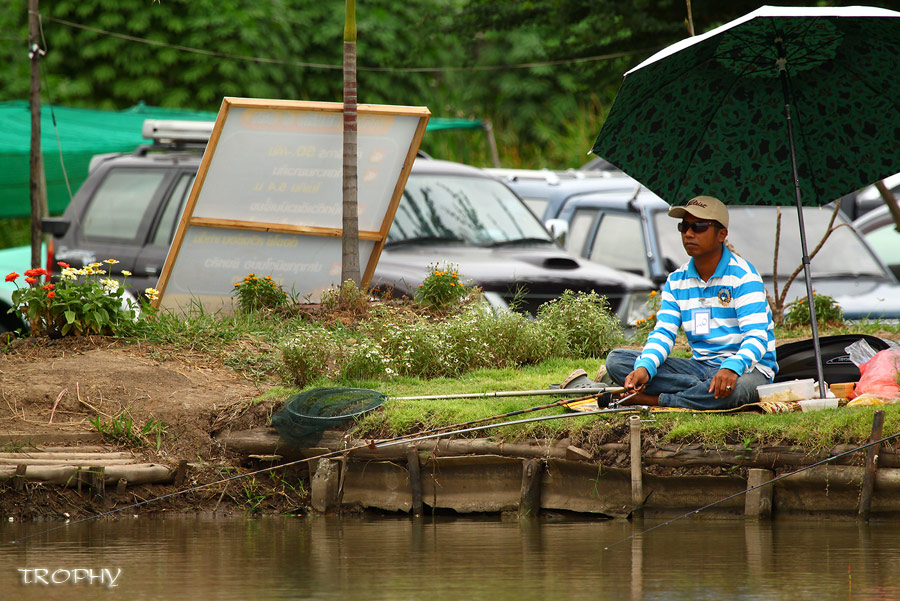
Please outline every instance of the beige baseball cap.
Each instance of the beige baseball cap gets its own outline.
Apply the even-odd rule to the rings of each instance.
[[[675,218],[682,218],[686,214],[690,214],[699,219],[707,219],[717,221],[727,229],[729,223],[728,211],[726,205],[714,197],[708,196],[697,196],[686,203],[685,205],[673,207],[669,210],[668,215]]]

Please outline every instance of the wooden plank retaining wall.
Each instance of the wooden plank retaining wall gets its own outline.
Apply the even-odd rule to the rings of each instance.
[[[767,484],[773,478],[854,448],[841,445],[827,452],[809,453],[794,447],[745,448],[741,446],[707,449],[697,446],[666,445],[642,449],[638,455],[640,477],[636,481],[633,456],[631,468],[613,467],[599,458],[609,455],[628,458],[632,447],[627,444],[601,444],[597,457],[564,441],[507,444],[488,439],[454,439],[378,448],[354,447],[341,460],[326,459],[311,461],[313,506],[329,508],[353,507],[410,513],[418,494],[427,510],[452,510],[460,513],[517,511],[522,515],[532,514],[531,506],[548,511],[567,511],[612,517],[629,517],[639,510],[647,517],[667,517],[716,503],[703,516],[750,516],[756,518],[781,515],[855,516],[860,506],[860,493],[866,473],[864,453],[857,453]],[[233,450],[288,460],[316,456],[343,448],[345,439],[324,437],[318,448],[301,450],[285,446],[273,430],[263,429],[225,434],[218,440]],[[872,486],[870,516],[875,517],[900,515],[900,454],[882,448]],[[641,469],[639,464],[675,467],[712,466],[721,469],[721,475],[658,476]],[[329,477],[316,479],[318,469],[330,461]],[[738,474],[740,467],[751,468],[746,476]],[[417,457],[413,470],[407,467]],[[411,479],[409,475],[418,471],[418,477]]]

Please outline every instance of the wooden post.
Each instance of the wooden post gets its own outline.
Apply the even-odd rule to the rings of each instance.
[[[340,472],[340,462],[332,459],[320,459],[317,463],[314,475],[311,480],[311,506],[317,511],[323,513],[333,509],[338,505]]]
[[[188,461],[183,459],[179,461],[175,474],[174,483],[176,487],[180,487],[183,485],[186,475],[188,467]]]
[[[30,176],[31,225],[31,268],[41,267],[41,247],[42,239],[41,224],[43,216],[43,167],[41,141],[41,90],[40,61],[42,55],[39,14],[39,0],[28,0],[29,42],[29,57],[31,61],[30,80],[30,94],[29,98],[31,119]]]
[[[772,512],[773,498],[773,486],[760,486],[772,480],[774,476],[774,472],[766,469],[750,469],[748,474],[747,487],[748,491],[745,496],[745,516],[749,517],[766,518],[770,517]]]
[[[105,497],[105,466],[95,466],[89,468],[89,473],[88,471],[90,489],[94,500],[102,502]]]
[[[541,484],[543,473],[543,460],[534,458],[523,461],[523,473],[520,500],[518,514],[520,518],[528,517],[531,518],[536,517],[540,514],[541,500]]]
[[[643,518],[643,498],[641,446],[641,421],[639,416],[634,415],[629,418],[630,435],[631,467],[632,501],[633,507],[632,512],[632,516],[636,518]]]
[[[868,521],[875,481],[880,444],[876,444],[868,448],[866,452],[866,459],[864,476],[858,509],[857,519],[861,521]],[[883,425],[884,421],[884,410],[879,410],[874,413],[872,429],[869,442],[873,442],[882,438]]]
[[[483,120],[483,128],[486,134],[492,164],[496,169],[501,167],[498,150],[493,129],[491,120]]]
[[[422,486],[419,457],[417,448],[415,444],[407,445],[407,459],[409,478],[411,493],[411,501],[412,505],[411,510],[413,516],[418,517],[423,515],[423,503]]]
[[[21,464],[17,465],[15,473],[13,477],[13,489],[18,492],[23,490],[25,483],[25,476],[27,468],[27,465]]]

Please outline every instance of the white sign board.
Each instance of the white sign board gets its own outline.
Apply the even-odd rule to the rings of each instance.
[[[233,285],[252,272],[259,277],[270,276],[287,291],[317,302],[322,291],[341,282],[343,105],[338,103],[225,98],[160,278],[157,306],[180,312],[197,302],[206,310],[231,309]],[[428,108],[358,104],[358,217],[363,285],[370,282],[430,115]]]

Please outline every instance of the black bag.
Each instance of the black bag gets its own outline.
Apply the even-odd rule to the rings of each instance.
[[[861,334],[821,336],[819,340],[823,367],[823,375],[826,382],[830,384],[841,382],[857,382],[861,376],[859,369],[850,359],[849,353],[844,348],[859,340],[865,340],[876,352],[891,347],[886,340],[874,336]],[[777,383],[797,379],[818,379],[815,357],[815,352],[812,339],[808,339],[776,346],[776,359],[780,369],[773,380]]]

